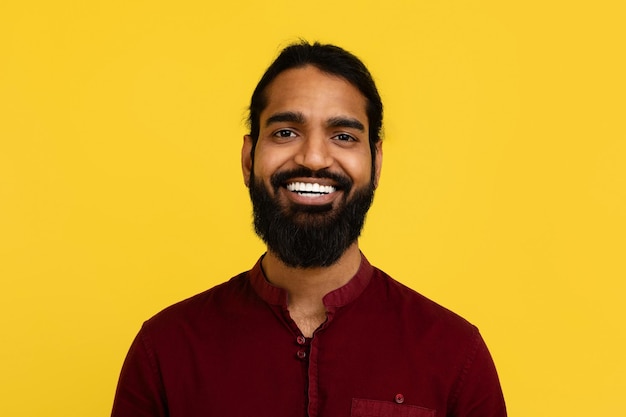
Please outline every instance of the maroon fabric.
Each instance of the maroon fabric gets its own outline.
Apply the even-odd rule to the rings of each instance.
[[[315,333],[312,339],[304,338],[288,314],[286,292],[266,282],[259,261],[251,270],[207,291],[167,308],[146,322],[132,344],[122,370],[112,413],[113,417],[167,416],[174,417],[312,417],[371,416],[424,417],[431,416],[506,417],[504,401],[493,362],[477,329],[463,319],[399,283],[374,267],[363,257],[359,271],[348,284],[323,298],[328,311],[327,320]]]

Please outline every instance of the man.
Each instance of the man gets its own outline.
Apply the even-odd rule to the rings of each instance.
[[[166,309],[145,323],[130,350],[121,373],[112,416],[286,417],[305,416],[501,417],[507,414],[493,362],[476,328],[461,318],[402,285],[369,264],[360,251],[357,240],[378,183],[382,161],[382,102],[368,70],[355,56],[335,46],[303,43],[287,47],[267,70],[253,94],[250,107],[250,134],[245,136],[241,157],[245,184],[250,188],[256,233],[266,242],[267,252],[252,269],[223,284]]]

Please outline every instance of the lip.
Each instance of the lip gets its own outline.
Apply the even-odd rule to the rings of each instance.
[[[343,191],[339,188],[337,186],[336,182],[325,178],[293,178],[279,188],[279,192],[285,196],[290,201],[299,205],[309,205],[313,206],[318,205],[326,205],[335,201]],[[336,188],[334,192],[327,194],[321,194],[313,196],[305,194],[291,191],[286,188],[287,184],[297,182],[316,184],[316,183],[322,186],[332,186]]]
[[[322,177],[319,178],[315,177],[293,177],[286,181],[284,185],[297,182],[308,183],[314,184],[315,183],[325,186],[332,186],[338,188],[337,182],[331,179]]]

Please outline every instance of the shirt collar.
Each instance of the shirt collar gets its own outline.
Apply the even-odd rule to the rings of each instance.
[[[343,306],[349,303],[355,299],[362,293],[369,283],[374,273],[374,269],[363,254],[361,254],[361,262],[358,270],[354,276],[343,286],[332,291],[323,297],[323,303],[328,308],[334,308]],[[271,284],[265,276],[261,266],[262,256],[248,273],[251,284],[258,295],[269,304],[287,307],[287,291]]]

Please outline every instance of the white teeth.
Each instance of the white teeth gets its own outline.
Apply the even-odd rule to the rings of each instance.
[[[286,188],[290,191],[294,192],[303,193],[330,194],[336,191],[335,187],[322,185],[315,183],[294,182],[287,184]]]

